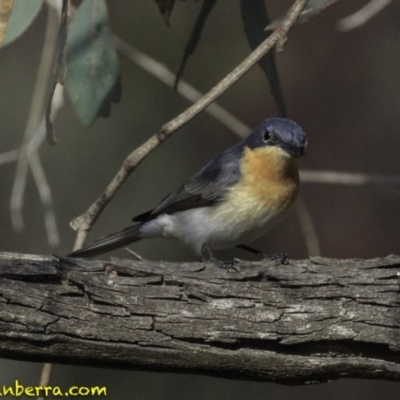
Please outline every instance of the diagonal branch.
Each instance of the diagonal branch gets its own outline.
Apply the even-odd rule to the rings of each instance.
[[[214,101],[246,73],[252,67],[269,51],[279,42],[282,42],[297,19],[307,2],[307,0],[296,0],[294,4],[287,14],[281,25],[258,47],[241,63],[218,84],[213,88],[198,101],[184,112],[163,126],[161,130],[132,152],[124,161],[121,168],[108,186],[98,199],[92,204],[86,212],[72,221],[71,226],[76,230],[81,232],[78,239],[75,244],[74,248],[78,248],[82,246],[88,231],[99,216],[101,212],[128,177],[133,170],[140,164],[143,159],[181,127],[192,119]]]

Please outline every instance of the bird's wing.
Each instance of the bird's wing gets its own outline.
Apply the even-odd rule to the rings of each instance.
[[[155,209],[139,215],[132,220],[138,222],[144,222],[155,218],[161,214],[171,214],[179,211],[183,211],[199,207],[205,207],[210,206],[221,200],[227,192],[240,179],[240,159],[241,151],[235,146],[222,154],[210,162],[191,179],[188,182],[165,198]]]

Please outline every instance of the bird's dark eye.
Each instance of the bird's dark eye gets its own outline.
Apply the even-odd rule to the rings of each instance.
[[[272,136],[272,133],[268,130],[266,130],[264,134],[263,140],[266,142],[270,140]]]

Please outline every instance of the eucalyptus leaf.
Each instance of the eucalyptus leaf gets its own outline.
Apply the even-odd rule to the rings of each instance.
[[[9,18],[4,37],[1,43],[1,48],[9,44],[22,35],[25,31],[32,23],[38,14],[43,4],[44,0],[14,0],[14,2],[11,14]]]
[[[67,63],[66,86],[67,91],[74,108],[81,122],[86,126],[90,126],[98,115],[108,116],[111,104],[119,101],[120,96],[119,68],[117,55],[113,43],[108,18],[107,6],[105,0],[83,0],[76,12],[70,24],[67,40]]]

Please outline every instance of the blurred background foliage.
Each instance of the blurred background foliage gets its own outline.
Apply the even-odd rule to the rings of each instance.
[[[294,27],[284,50],[276,58],[288,115],[303,127],[309,138],[308,156],[300,164],[307,169],[358,172],[387,175],[399,175],[400,79],[400,3],[395,1],[365,25],[345,33],[337,30],[337,21],[365,6],[366,0],[348,0],[338,2],[308,22]],[[67,254],[72,248],[74,233],[69,227],[70,220],[85,211],[107,185],[128,153],[188,106],[188,102],[127,59],[121,57],[122,98],[120,104],[113,106],[109,119],[98,119],[90,129],[81,126],[68,101],[54,122],[59,145],[44,144],[40,153],[52,191],[61,240],[57,249],[48,246],[43,219],[43,209],[34,183],[29,178],[24,207],[25,226],[23,232],[13,232],[8,209],[15,171],[14,163],[0,166],[0,242],[2,251],[41,254]],[[267,383],[239,382],[195,376],[108,370],[73,366],[56,366],[52,385],[107,385],[110,399],[128,398],[141,399],[263,399],[268,398],[353,399],[397,399],[400,387],[397,383],[345,380],[310,387],[286,387]],[[399,252],[400,218],[399,189],[394,187],[358,187],[318,184],[302,184],[302,196],[314,220],[323,256],[342,258],[351,257],[368,258]],[[150,208],[215,155],[239,140],[234,134],[209,115],[202,113],[146,158],[104,211],[89,236],[89,241],[126,226],[133,216]],[[200,1],[177,1],[167,27],[154,1],[108,1],[112,31],[136,47],[177,72],[189,36],[201,7]],[[21,143],[30,105],[43,39],[46,11],[42,10],[29,30],[15,42],[0,51],[0,153],[18,148]],[[231,0],[218,0],[204,28],[199,46],[187,63],[184,79],[205,93],[249,54],[249,47],[243,31],[239,3]],[[268,83],[260,69],[255,67],[217,101],[252,128],[265,118],[277,115],[277,108],[269,93]],[[267,252],[286,252],[294,259],[308,256],[304,238],[296,214],[292,213],[283,223],[253,245]],[[180,261],[197,260],[193,253],[181,244],[173,241],[154,240],[136,243],[133,249],[146,258]],[[11,384],[16,378],[26,385],[37,385],[42,364],[0,360],[1,385]],[[277,17],[292,4],[291,0],[267,0],[269,16]],[[237,250],[219,252],[220,258],[251,257]],[[113,255],[128,257],[122,249]]]

